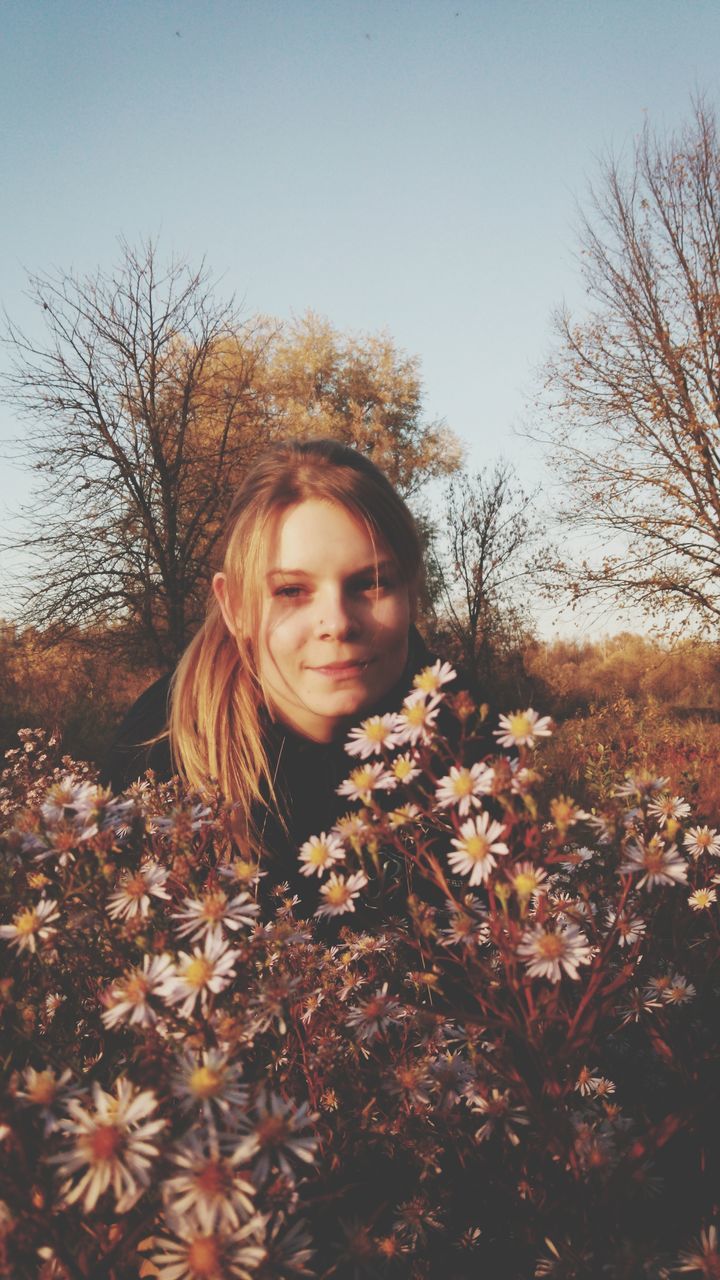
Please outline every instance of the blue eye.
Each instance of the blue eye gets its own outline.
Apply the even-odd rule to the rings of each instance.
[[[277,588],[274,592],[275,597],[290,599],[297,599],[304,592],[305,588],[300,585],[295,584],[293,585],[285,585]]]

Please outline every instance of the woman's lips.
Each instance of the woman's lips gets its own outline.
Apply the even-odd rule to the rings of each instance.
[[[337,679],[348,678],[362,674],[369,666],[372,660],[368,658],[361,660],[351,660],[315,666],[310,668],[314,673]]]

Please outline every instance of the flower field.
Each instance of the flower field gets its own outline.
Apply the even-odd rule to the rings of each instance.
[[[703,792],[685,796],[637,760],[623,777],[586,744],[587,770],[568,757],[578,787],[557,792],[551,787],[552,724],[533,710],[510,711],[490,726],[440,663],[420,674],[400,713],[370,719],[349,735],[346,814],[332,831],[319,832],[297,852],[304,900],[268,880],[233,838],[233,814],[213,795],[184,795],[176,784],[141,783],[115,798],[98,786],[90,767],[64,758],[47,734],[24,731],[1,780],[0,1012],[0,1276],[19,1278],[207,1280],[354,1277],[664,1280],[675,1275],[720,1276],[717,1236],[720,1156],[720,838]]]

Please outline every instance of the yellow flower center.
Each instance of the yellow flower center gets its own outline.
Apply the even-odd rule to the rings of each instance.
[[[389,817],[390,825],[395,829],[412,821],[412,815],[407,806],[403,806],[390,812]]]
[[[38,872],[30,872],[27,878],[29,887],[33,889],[41,889],[51,882],[49,879],[44,873]]]
[[[562,956],[565,950],[565,945],[561,936],[557,934],[547,933],[542,936],[538,941],[538,948],[543,957],[550,959],[556,959]]]
[[[365,735],[370,741],[377,743],[382,743],[385,739],[387,735],[387,728],[380,717],[374,717],[365,723],[364,729]]]
[[[532,723],[527,714],[518,712],[508,717],[509,728],[512,736],[516,738],[524,737],[532,733],[533,727]]]
[[[15,918],[14,922],[17,933],[22,936],[27,936],[33,933],[39,928],[40,922],[39,917],[33,908],[27,908],[18,914]]]
[[[489,846],[488,842],[484,836],[477,834],[466,839],[464,843],[464,851],[470,859],[476,862],[484,861],[489,856]]]
[[[374,774],[369,766],[365,766],[357,769],[352,772],[351,777],[353,783],[357,789],[366,790],[372,787]]]
[[[220,1091],[224,1082],[224,1072],[220,1070],[214,1070],[205,1064],[194,1069],[189,1080],[189,1087],[195,1095],[204,1099],[216,1096]]]
[[[326,899],[332,906],[343,905],[350,899],[350,892],[346,884],[340,882],[330,884],[326,887],[325,894]]]
[[[203,955],[196,956],[190,961],[182,975],[184,979],[189,985],[200,988],[206,985],[213,973],[213,964]]]
[[[257,864],[245,859],[234,860],[232,867],[235,879],[241,883],[248,883],[255,879],[257,872]]]
[[[473,781],[471,773],[468,769],[462,768],[452,780],[452,789],[455,795],[462,797],[472,794],[473,788]]]
[[[202,916],[207,920],[214,921],[221,920],[224,914],[227,903],[227,895],[221,891],[206,894],[203,900]]]
[[[414,686],[422,691],[430,693],[436,691],[439,686],[439,681],[437,675],[430,669],[426,669],[415,676],[414,682]]]
[[[694,896],[694,901],[697,906],[706,907],[712,903],[713,899],[711,896],[711,891],[704,889],[699,889]]]
[[[122,997],[132,1004],[143,1004],[150,989],[150,985],[145,977],[140,973],[134,973],[128,977],[122,985],[121,989]]]
[[[523,872],[516,875],[513,880],[513,886],[519,898],[529,898],[538,886],[538,882],[537,878],[533,873],[527,872]]]
[[[404,714],[409,724],[416,727],[424,724],[426,717],[426,705],[421,702],[417,702],[405,707]]]
[[[48,1070],[38,1073],[33,1084],[28,1090],[28,1099],[37,1105],[44,1106],[50,1105],[57,1095],[57,1084],[53,1072]]]
[[[308,860],[315,866],[323,866],[328,860],[330,856],[330,851],[326,843],[322,842],[318,842],[310,847]]]
[[[555,824],[559,827],[564,828],[572,824],[575,819],[575,806],[573,802],[563,797],[555,798],[551,803],[551,811]]]
[[[219,1274],[222,1261],[215,1236],[198,1236],[193,1241],[188,1250],[187,1260],[192,1280],[211,1280]]]
[[[404,759],[397,759],[393,765],[393,771],[396,777],[402,781],[412,772],[414,766],[411,761]]]

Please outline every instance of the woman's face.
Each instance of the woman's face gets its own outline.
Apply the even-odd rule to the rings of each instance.
[[[287,510],[275,521],[268,548],[257,655],[259,673],[274,711],[295,730],[316,741],[328,741],[369,710],[389,691],[401,675],[407,658],[410,617],[409,592],[387,547],[374,543],[367,529],[339,504],[311,498]],[[226,586],[215,583],[221,607]]]

